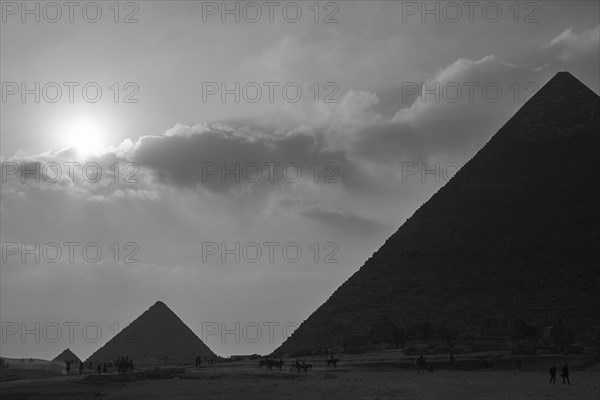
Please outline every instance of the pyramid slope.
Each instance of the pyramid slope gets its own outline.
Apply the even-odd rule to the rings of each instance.
[[[600,202],[600,97],[567,72],[556,75],[525,104],[463,168],[392,235],[379,250],[294,332],[275,353],[291,353],[302,350],[359,345],[375,342],[385,317],[412,338],[418,337],[419,326],[441,327],[438,331],[453,337],[485,336],[490,327],[513,327],[517,318],[530,325],[545,329],[560,317],[575,336],[574,340],[597,343],[600,333],[598,318],[600,278],[600,214],[597,206]]]
[[[81,361],[68,347],[51,361],[56,362],[61,362],[70,361],[74,364],[77,365],[82,362]]]
[[[158,301],[87,359],[86,362],[111,362],[122,356],[127,356],[137,361],[144,360],[152,360],[168,358],[173,359],[187,358],[195,356],[211,356],[215,355],[189,327],[172,311],[162,302]]]

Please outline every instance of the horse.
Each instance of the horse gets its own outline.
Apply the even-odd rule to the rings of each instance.
[[[339,362],[339,358],[330,358],[332,359],[327,359],[325,362],[326,368],[330,368],[332,365],[335,370],[337,367],[337,363]]]
[[[304,370],[303,371],[303,374],[307,374],[308,370],[311,369],[312,369],[312,364],[307,364],[304,363],[300,364],[300,369]]]
[[[299,374],[301,371],[305,374],[307,374],[308,370],[312,368],[312,364],[306,364],[304,360],[301,362],[297,359],[295,363],[290,368],[290,370],[296,370]]]

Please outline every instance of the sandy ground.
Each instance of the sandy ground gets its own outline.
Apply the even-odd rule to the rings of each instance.
[[[598,399],[600,395],[600,371],[572,371],[572,385],[549,385],[547,374],[540,371],[459,371],[439,370],[432,373],[420,374],[413,370],[395,369],[340,367],[335,371],[319,367],[305,375],[287,371],[275,372],[260,371],[251,365],[234,365],[198,368],[188,368],[185,373],[170,379],[149,379],[130,381],[99,381],[95,379],[82,379],[76,376],[6,382],[0,384],[1,399],[100,399],[104,400],[169,399],[344,399],[459,399],[464,400],[507,399]],[[118,378],[113,375],[106,379]]]

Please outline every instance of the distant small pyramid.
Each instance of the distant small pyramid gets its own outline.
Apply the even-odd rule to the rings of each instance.
[[[96,363],[112,362],[118,358],[126,356],[137,362],[145,360],[168,359],[182,359],[197,356],[216,356],[189,327],[163,302],[158,301],[126,327],[113,338],[89,357],[86,361]]]
[[[490,343],[498,337],[499,346],[513,338],[537,336],[546,348],[562,349],[570,343],[599,344],[600,274],[600,129],[600,97],[569,73],[560,72],[538,91],[453,178],[424,204],[344,283],[277,349],[276,353],[292,354],[326,348],[341,348],[393,342],[397,346],[403,339],[448,341],[458,339],[473,343]]]
[[[64,362],[70,361],[73,365],[77,365],[82,362],[81,361],[69,348],[65,349],[65,350],[52,360],[52,361],[57,362],[61,362],[66,363]]]

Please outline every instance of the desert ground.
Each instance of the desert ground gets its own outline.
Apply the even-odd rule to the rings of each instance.
[[[457,357],[457,370],[450,370],[441,364],[433,372],[419,373],[406,365],[406,360],[396,362],[389,356],[366,355],[342,357],[337,369],[326,369],[323,357],[306,357],[306,363],[311,362],[314,368],[305,375],[291,371],[289,367],[296,360],[286,359],[282,371],[266,371],[257,369],[257,360],[226,362],[211,366],[194,367],[185,365],[153,368],[125,376],[117,374],[95,375],[89,370],[90,374],[52,377],[27,375],[18,380],[0,382],[0,394],[3,399],[100,399],[104,400],[125,399],[298,399],[483,399],[597,399],[600,394],[600,371],[597,365],[584,367],[585,359],[581,357],[561,358],[523,358],[521,371],[506,366],[515,359],[507,359],[495,365],[505,368],[461,369],[482,358],[482,354]],[[560,371],[560,362],[568,361],[571,366],[571,385],[563,385],[558,375],[556,385],[549,385],[546,363],[556,361]]]

